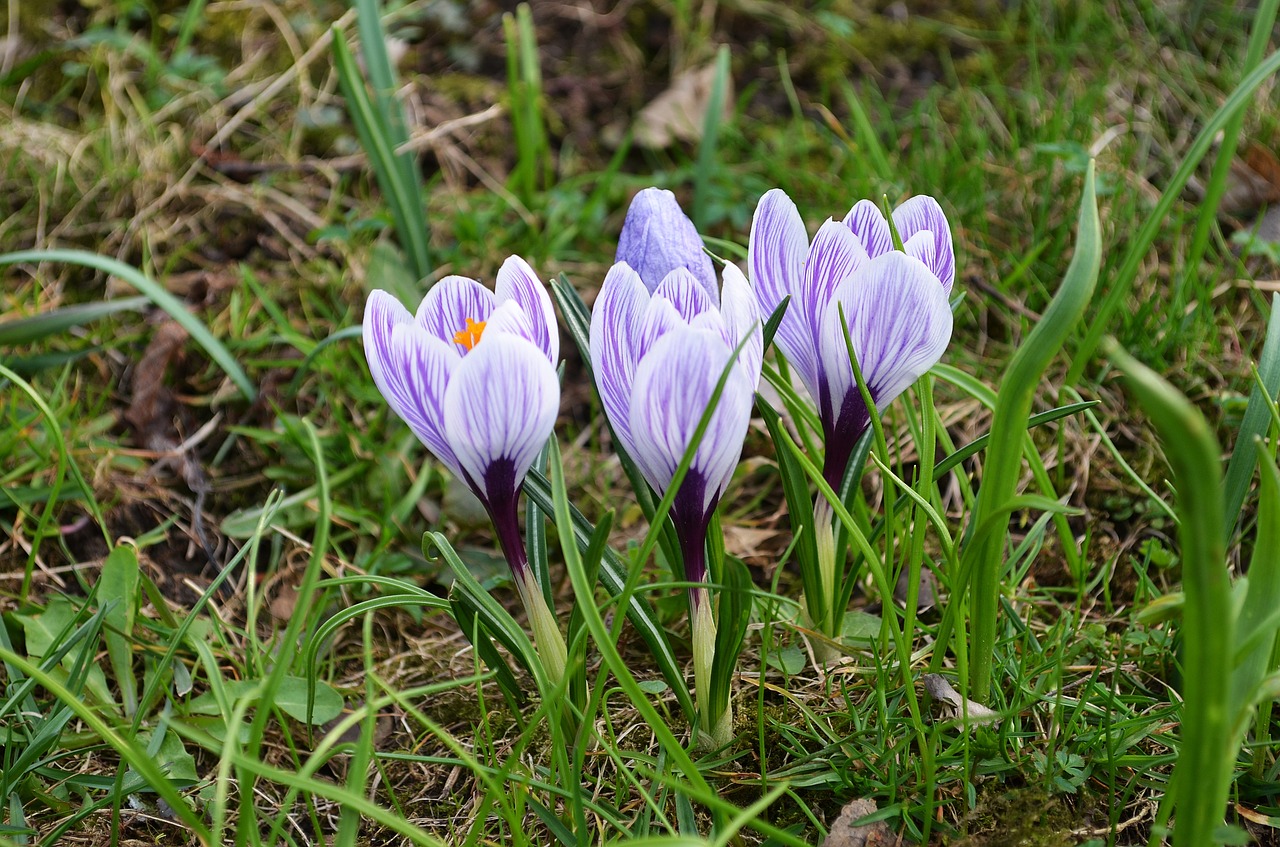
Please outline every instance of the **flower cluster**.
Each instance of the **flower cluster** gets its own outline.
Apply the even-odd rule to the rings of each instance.
[[[750,281],[736,265],[725,263],[719,280],[701,239],[671,192],[654,188],[639,192],[627,213],[614,264],[603,282],[590,319],[589,354],[597,389],[616,442],[658,496],[671,494],[670,515],[686,577],[701,737],[719,745],[731,740],[727,697],[711,703],[707,686],[714,664],[737,657],[716,657],[717,621],[708,575],[708,530],[741,456],[764,356],[763,321],[791,298],[775,334],[778,348],[813,398],[824,435],[823,476],[838,491],[854,445],[872,420],[855,379],[851,351],[879,412],[937,362],[950,338],[952,322],[948,299],[955,267],[949,224],[936,200],[913,196],[886,218],[871,201],[859,201],[841,222],[827,220],[810,242],[797,208],[780,189],[766,193],[755,212],[748,250]],[[530,620],[539,652],[554,681],[565,672],[565,644],[550,606],[530,570],[518,523],[517,502],[526,476],[553,430],[559,404],[558,337],[548,292],[527,263],[513,256],[500,268],[494,292],[467,277],[445,277],[430,290],[414,316],[384,291],[374,291],[365,310],[364,344],[373,378],[389,404],[438,459],[469,486],[488,510]],[[820,496],[814,502],[818,558],[825,585],[835,585],[831,509]],[[805,600],[812,623],[828,636],[836,633],[841,612],[832,608],[833,587]],[[689,461],[675,491],[669,492],[686,457]]]

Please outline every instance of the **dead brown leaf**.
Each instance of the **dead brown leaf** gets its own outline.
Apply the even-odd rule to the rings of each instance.
[[[1259,144],[1246,142],[1231,164],[1226,190],[1219,204],[1219,213],[1231,215],[1243,215],[1248,214],[1267,204],[1280,200],[1280,162],[1273,151]]]
[[[978,724],[989,723],[1000,719],[999,713],[975,701],[964,698],[954,689],[946,678],[938,674],[925,674],[922,679],[926,692],[934,699],[949,705],[956,717],[966,718],[970,724]]]
[[[676,76],[669,87],[641,110],[635,122],[634,135],[636,143],[652,149],[667,148],[675,142],[697,143],[702,136],[715,82],[716,64],[713,62],[705,66],[684,71]],[[730,76],[723,99],[724,119],[731,118],[734,98],[732,80]]]
[[[907,847],[911,844],[894,833],[884,821],[877,821],[863,825],[857,825],[857,821],[878,811],[878,806],[874,801],[859,797],[846,804],[832,826],[827,837],[822,843],[822,847]]]
[[[779,535],[779,530],[772,528],[756,528],[733,525],[724,528],[725,548],[727,552],[743,560],[768,555],[772,549],[765,544]]]

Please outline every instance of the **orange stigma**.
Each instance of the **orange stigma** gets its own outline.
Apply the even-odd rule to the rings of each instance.
[[[485,321],[477,322],[470,318],[466,318],[466,328],[455,333],[454,338],[454,342],[465,347],[469,352],[479,342],[486,325]]]

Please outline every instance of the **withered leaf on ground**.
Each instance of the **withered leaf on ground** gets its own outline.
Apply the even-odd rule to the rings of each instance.
[[[878,811],[878,807],[874,801],[858,797],[846,804],[830,829],[828,836],[822,843],[822,847],[908,847],[912,844],[896,835],[885,821],[877,821],[863,825],[857,825],[857,821]]]
[[[977,702],[963,698],[951,685],[947,679],[939,674],[925,674],[922,679],[926,692],[934,699],[947,704],[952,708],[954,716],[962,719],[966,718],[969,724],[989,723],[1001,719],[999,713]]]
[[[689,69],[677,75],[670,86],[641,110],[635,122],[634,135],[636,142],[642,146],[654,149],[666,148],[676,142],[695,143],[701,139],[715,83],[716,64],[712,62],[700,68]],[[732,79],[730,77],[723,98],[725,120],[732,115],[733,101]]]

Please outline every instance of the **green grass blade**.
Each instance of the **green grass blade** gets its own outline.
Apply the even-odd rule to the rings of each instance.
[[[1237,620],[1234,647],[1239,651],[1250,641],[1257,642],[1233,673],[1231,717],[1238,720],[1240,710],[1249,702],[1264,676],[1274,668],[1269,667],[1275,640],[1276,615],[1280,612],[1280,474],[1273,456],[1258,436],[1252,440],[1261,471],[1257,536],[1247,575],[1247,592]]]
[[[657,741],[693,786],[711,794],[710,787],[693,761],[672,732],[667,722],[656,710],[619,654],[595,602],[594,587],[586,582],[586,575],[577,545],[567,541],[577,533],[567,495],[558,444],[551,440],[550,477],[553,496],[553,512],[560,537],[566,566],[575,594],[577,604],[583,611],[585,624],[593,638],[604,662],[622,689],[653,732]],[[686,687],[682,681],[678,687]]]
[[[972,520],[979,527],[988,517],[1001,511],[1006,501],[1012,497],[1021,471],[1024,434],[1040,378],[1084,313],[1096,285],[1101,259],[1101,240],[1095,192],[1094,167],[1091,163],[1086,174],[1079,216],[1076,249],[1059,290],[1037,326],[1016,351],[1002,379],[993,415],[987,461]],[[965,546],[962,569],[972,572],[971,694],[975,701],[986,702],[990,692],[1001,581],[1004,563],[1005,533],[991,533],[982,543]]]
[[[165,775],[160,766],[137,742],[134,736],[120,734],[86,702],[74,694],[54,676],[22,657],[5,648],[0,648],[0,660],[13,666],[27,677],[34,680],[67,707],[100,739],[119,754],[128,764],[169,806],[174,815],[203,843],[212,843],[209,832],[200,815],[193,810],[181,793]]]
[[[94,269],[118,278],[132,286],[172,317],[210,356],[236,385],[248,401],[256,399],[256,389],[236,360],[227,349],[184,304],[161,285],[133,267],[118,260],[85,251],[68,249],[22,251],[0,254],[0,267],[16,264],[48,262],[69,264]]]
[[[724,118],[724,105],[730,84],[730,53],[728,45],[721,45],[717,52],[714,77],[704,119],[702,136],[699,143],[695,173],[692,212],[691,217],[696,227],[703,228],[707,223],[707,211],[710,200],[711,178],[716,168],[720,131]]]
[[[134,297],[109,300],[63,307],[41,314],[0,322],[0,346],[15,346],[31,343],[66,331],[120,311],[137,311],[146,307],[151,301],[146,297]]]
[[[431,271],[428,241],[429,232],[425,209],[416,178],[412,156],[408,153],[397,153],[398,147],[406,141],[400,109],[392,94],[393,88],[376,88],[372,99],[342,31],[335,31],[331,40],[337,76],[350,117],[391,213],[398,239],[417,278],[426,279]],[[371,36],[361,26],[361,42],[367,57],[369,49],[385,40],[378,22],[376,35]],[[360,7],[372,6],[371,0],[361,0]],[[377,20],[376,9],[372,17]]]
[[[1234,610],[1225,559],[1219,446],[1203,416],[1168,383],[1115,345],[1106,350],[1113,363],[1125,374],[1127,386],[1160,434],[1178,495],[1179,530],[1185,598],[1183,613],[1183,693],[1182,745],[1175,768],[1176,784],[1174,847],[1202,847],[1216,843],[1214,833],[1222,824],[1236,748],[1231,744],[1230,693]]]
[[[752,611],[752,583],[750,574],[745,565],[735,558],[726,558],[722,566],[722,585],[718,592],[717,628],[710,682],[710,713],[713,717],[722,714],[729,704],[732,691],[732,682]]]
[[[1253,476],[1258,455],[1254,445],[1254,439],[1265,436],[1271,420],[1268,398],[1275,398],[1280,391],[1280,294],[1273,294],[1271,311],[1261,354],[1257,365],[1259,380],[1254,386],[1245,410],[1225,476],[1225,517],[1224,526],[1229,534],[1236,524]]]

